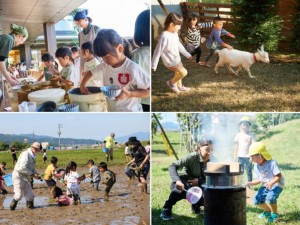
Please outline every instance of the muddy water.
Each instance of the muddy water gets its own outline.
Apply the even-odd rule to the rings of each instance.
[[[88,178],[80,184],[81,198],[81,205],[74,205],[59,207],[55,201],[50,198],[49,190],[44,182],[36,181],[33,190],[36,197],[34,201],[36,208],[32,210],[26,208],[26,202],[24,198],[19,202],[15,211],[10,211],[9,206],[13,196],[13,187],[8,187],[9,194],[5,196],[0,196],[0,224],[14,224],[19,225],[36,224],[40,225],[65,224],[77,224],[92,225],[96,224],[107,225],[111,224],[115,225],[124,224],[150,224],[150,194],[145,194],[140,192],[140,187],[136,181],[127,181],[127,177],[125,177],[123,167],[111,167],[110,169],[117,173],[117,181],[113,187],[110,194],[109,200],[105,201],[103,192],[104,186],[100,185],[100,191],[94,190]],[[65,191],[63,184],[58,182],[57,185]],[[79,173],[87,172],[85,168],[80,168]]]

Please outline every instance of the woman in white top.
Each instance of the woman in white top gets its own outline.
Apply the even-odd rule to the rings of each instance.
[[[181,28],[181,26],[183,19],[181,16],[175,13],[170,13],[167,17],[165,21],[165,31],[161,35],[153,55],[152,60],[152,68],[155,72],[157,67],[160,56],[164,64],[167,68],[175,73],[173,78],[167,81],[167,85],[173,92],[178,93],[185,91],[189,91],[191,88],[186,87],[182,84],[182,80],[187,74],[187,70],[183,66],[181,62],[180,53],[181,53],[188,59],[192,60],[192,56],[184,47],[179,40],[178,32]]]

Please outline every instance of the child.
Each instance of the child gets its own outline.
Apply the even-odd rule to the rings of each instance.
[[[84,73],[84,76],[80,86],[81,93],[88,94],[89,92],[85,86],[88,80],[93,76],[95,80],[101,81],[101,86],[112,85],[119,86],[123,92],[116,98],[116,101],[107,99],[109,111],[115,111],[119,112],[124,111],[129,111],[142,112],[142,107],[140,101],[141,98],[146,98],[150,96],[150,77],[143,72],[140,66],[136,64],[126,57],[129,55],[129,48],[128,44],[124,44],[123,40],[115,30],[109,29],[101,29],[98,33],[96,38],[93,43],[94,47],[94,51],[97,56],[101,57],[104,62],[100,64],[92,70]]]
[[[85,61],[84,65],[83,72],[85,72],[89,71],[93,69],[98,65],[100,64],[100,63],[96,57],[94,57],[94,53],[93,48],[91,42],[86,42],[81,45],[82,58],[86,60]],[[101,82],[97,81],[92,78],[91,79],[86,85],[87,86],[100,86],[101,84]]]
[[[162,60],[167,69],[171,70],[175,73],[172,79],[167,81],[167,85],[173,92],[178,93],[182,91],[189,91],[191,88],[186,87],[182,84],[182,80],[187,74],[187,70],[183,66],[181,62],[180,53],[181,53],[188,59],[192,60],[192,56],[183,46],[179,40],[178,32],[181,28],[181,26],[183,19],[181,16],[175,13],[170,13],[167,17],[164,24],[165,25],[164,30],[165,30],[161,35],[153,55],[152,60],[152,70],[156,71],[157,66],[160,56],[162,57]]]
[[[57,59],[58,59],[60,64],[63,68],[60,72],[59,75],[53,75],[52,80],[59,80],[60,82],[70,86],[77,85],[79,82],[76,78],[74,63],[74,61],[72,57],[72,53],[70,49],[67,47],[61,47],[57,49],[55,55]]]
[[[107,164],[104,162],[100,162],[100,165],[99,163],[98,167],[102,175],[101,178],[102,182],[105,186],[104,193],[104,199],[107,200],[108,200],[108,196],[110,191],[112,187],[116,181],[116,174],[113,172],[107,169]]]
[[[74,204],[80,204],[80,192],[79,185],[80,181],[84,180],[85,176],[86,175],[80,176],[76,170],[77,169],[77,165],[75,162],[71,161],[66,168],[65,183],[67,186],[67,194],[68,196],[73,198],[74,202]]]
[[[278,164],[275,160],[272,160],[272,158],[268,151],[266,150],[266,146],[261,142],[255,142],[250,146],[249,155],[254,163],[254,176],[256,179],[250,182],[246,183],[247,186],[251,186],[256,185],[261,183],[262,185],[258,190],[254,200],[254,204],[258,206],[265,211],[259,215],[259,218],[266,218],[270,222],[274,222],[279,219],[277,211],[277,200],[279,196],[283,189],[284,183],[284,178],[280,171]]]
[[[238,158],[238,161],[241,165],[241,169],[244,174],[244,170],[246,170],[248,181],[252,181],[252,164],[250,161],[249,152],[249,148],[251,144],[256,140],[250,131],[250,128],[251,124],[249,116],[245,116],[241,118],[240,123],[240,132],[235,136],[234,141],[234,158],[235,162]]]
[[[138,16],[135,23],[134,42],[138,45],[138,48],[132,52],[132,58],[131,56],[132,61],[133,61],[141,66],[145,74],[150,77],[150,10],[146,10],[142,12],[138,15]],[[148,98],[143,98],[141,101],[144,113],[145,112],[149,112],[150,110],[150,97]]]
[[[5,195],[6,194],[8,193],[6,189],[3,187],[4,183],[4,180],[2,176],[5,175],[4,169],[5,171],[6,162],[2,162],[0,166],[0,186],[1,194]]]
[[[50,162],[52,163],[48,165],[45,171],[44,178],[45,181],[47,185],[50,190],[55,186],[56,186],[56,182],[53,178],[53,176],[57,178],[58,178],[58,177],[55,171],[56,171],[57,165],[57,161],[58,161],[57,157],[53,156],[52,155]]]
[[[43,151],[43,164],[45,164],[47,159],[47,155],[46,150],[45,148]]]
[[[219,17],[215,17],[213,21],[213,25],[214,27],[210,34],[207,38],[206,41],[206,45],[209,50],[210,48],[210,53],[206,56],[204,64],[205,65],[207,66],[207,63],[214,53],[218,48],[220,46],[227,47],[225,48],[230,49],[234,48],[228,44],[227,44],[221,40],[220,36],[222,35],[226,35],[232,38],[235,38],[235,36],[229,33],[229,32],[222,28],[223,27],[223,23],[222,19],[218,16]]]
[[[196,54],[196,63],[198,63],[201,65],[208,66],[204,64],[206,63],[200,62],[200,59],[202,52],[200,45],[200,42],[204,43],[205,39],[206,38],[202,38],[201,35],[200,29],[205,28],[212,27],[212,22],[208,22],[198,23],[197,15],[196,14],[192,14],[188,21],[187,41],[187,50],[192,56]]]
[[[75,73],[76,80],[78,83],[74,85],[77,86],[78,86],[81,79],[80,66],[81,59],[80,58],[80,48],[76,46],[72,46],[74,47],[71,47],[72,55],[72,57],[74,61]]]
[[[125,152],[126,162],[132,161],[131,160],[131,152],[129,148],[129,145],[126,141],[125,146]]]
[[[62,189],[56,186],[54,186],[53,188],[52,186],[51,193],[53,198],[57,201],[59,206],[65,206],[69,205],[73,203],[73,199],[65,195],[63,195]]]
[[[85,177],[91,177],[92,179],[93,184],[94,188],[94,189],[98,191],[99,190],[98,188],[100,180],[101,180],[100,173],[99,169],[94,165],[94,162],[91,158],[89,161],[88,159],[87,165],[89,168],[89,174]]]
[[[41,59],[43,63],[42,72],[41,76],[37,79],[37,81],[41,81],[44,77],[46,81],[47,81],[51,79],[53,75],[55,75],[59,74],[58,68],[58,64],[55,61],[53,57],[50,53],[46,53],[42,55]]]
[[[17,161],[17,156],[16,147],[13,145],[11,148],[11,152],[13,163],[13,167]]]

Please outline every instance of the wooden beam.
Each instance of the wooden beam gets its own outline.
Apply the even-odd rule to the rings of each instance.
[[[162,2],[161,0],[157,0],[160,5],[166,16],[169,14],[165,6]]]
[[[53,23],[44,23],[43,25],[44,29],[44,33],[45,41],[46,51],[50,53],[53,56],[55,56],[55,54],[57,47],[56,37],[55,24]]]

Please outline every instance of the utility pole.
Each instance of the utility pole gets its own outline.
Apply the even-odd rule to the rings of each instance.
[[[58,124],[58,129],[59,143],[59,150],[61,150],[61,143],[60,138],[62,131],[61,133],[62,124]]]
[[[33,139],[33,142],[35,142],[35,134],[33,130],[33,137],[32,135]]]

